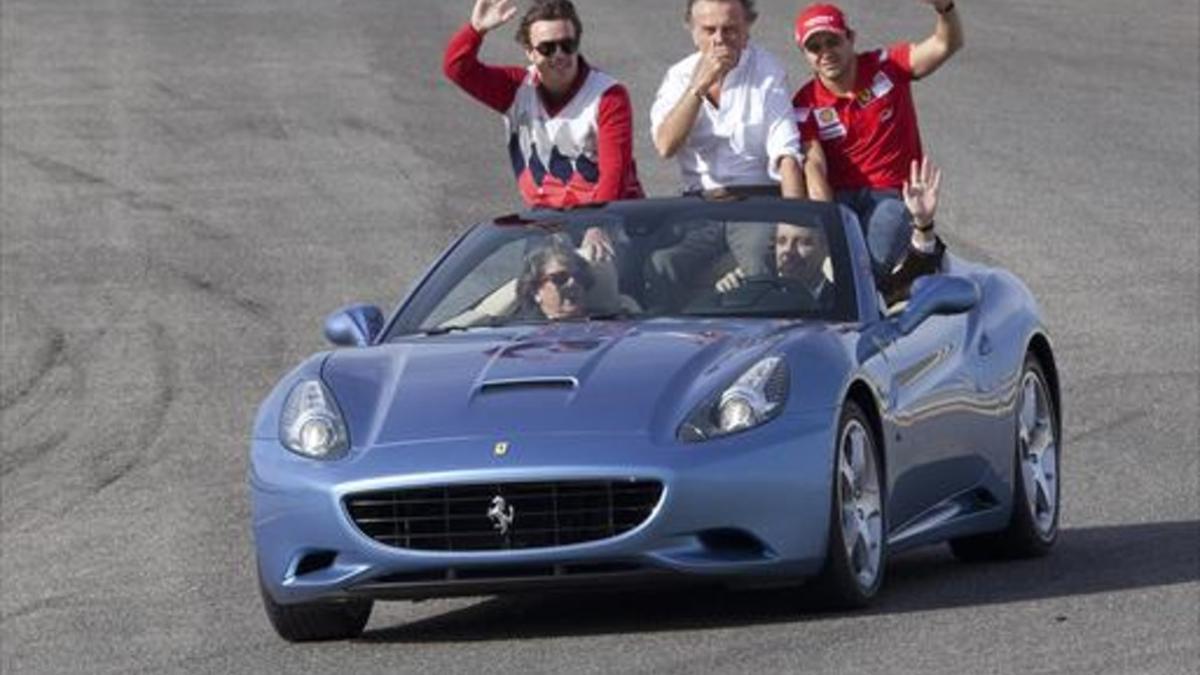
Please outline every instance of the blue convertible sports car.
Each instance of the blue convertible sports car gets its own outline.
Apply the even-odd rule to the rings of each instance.
[[[854,215],[833,205],[758,198],[716,200],[697,197],[647,200],[503,218],[473,227],[442,255],[388,319],[372,306],[354,305],[328,317],[325,334],[339,349],[314,355],[282,379],[261,406],[253,431],[249,474],[259,575],[266,612],[280,635],[289,640],[349,638],[361,633],[374,601],[679,581],[758,585],[811,581],[810,590],[841,606],[862,606],[879,590],[890,553],[946,540],[963,559],[1043,555],[1056,540],[1059,513],[1060,393],[1054,354],[1035,299],[1011,273],[946,255],[941,272],[916,279],[907,302],[885,307]]]

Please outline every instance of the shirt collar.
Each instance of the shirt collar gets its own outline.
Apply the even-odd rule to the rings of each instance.
[[[537,85],[537,91],[540,99],[547,112],[552,116],[563,109],[572,100],[582,87],[590,72],[590,66],[581,54],[578,59],[578,66],[577,75],[567,93],[560,98],[551,99],[547,91],[542,85],[539,78]]]

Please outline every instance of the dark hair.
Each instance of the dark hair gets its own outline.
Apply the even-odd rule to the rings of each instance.
[[[567,244],[556,239],[552,239],[532,251],[525,258],[521,273],[518,279],[516,294],[521,305],[527,307],[537,306],[533,298],[542,281],[543,270],[550,261],[557,260],[562,263],[576,280],[585,290],[590,289],[594,281],[590,266],[576,251]]]
[[[515,37],[517,42],[527,49],[532,47],[530,39],[530,28],[534,22],[552,20],[569,20],[574,27],[576,41],[582,37],[583,27],[575,8],[570,0],[535,0],[525,13],[521,20]]]
[[[704,0],[714,2],[740,2],[744,10],[748,22],[754,22],[758,16],[754,6],[756,0]],[[685,22],[690,22],[693,5],[702,0],[686,0]]]

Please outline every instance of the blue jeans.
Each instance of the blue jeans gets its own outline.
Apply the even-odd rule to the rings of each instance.
[[[864,188],[836,191],[835,200],[854,211],[858,217],[877,277],[892,270],[907,250],[912,233],[911,218],[898,190]]]

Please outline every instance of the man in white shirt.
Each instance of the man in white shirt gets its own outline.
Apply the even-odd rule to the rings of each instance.
[[[652,134],[656,149],[663,158],[675,157],[680,165],[685,193],[721,189],[755,192],[765,189],[788,198],[806,198],[802,153],[784,68],[771,54],[749,42],[749,30],[756,17],[753,0],[688,0],[687,24],[697,51],[671,67],[664,78],[651,111]],[[646,277],[650,297],[665,298],[678,297],[678,285],[685,283],[728,246],[747,275],[768,273],[772,263],[769,229],[740,227],[727,238],[723,232],[702,229],[692,229],[678,247],[660,250],[652,257]]]
[[[804,198],[803,158],[784,68],[771,54],[749,42],[749,29],[756,17],[753,0],[689,0],[687,24],[698,51],[672,66],[663,80],[651,111],[652,133],[655,146],[662,158],[678,158],[686,192],[743,186],[778,186],[783,197]]]

